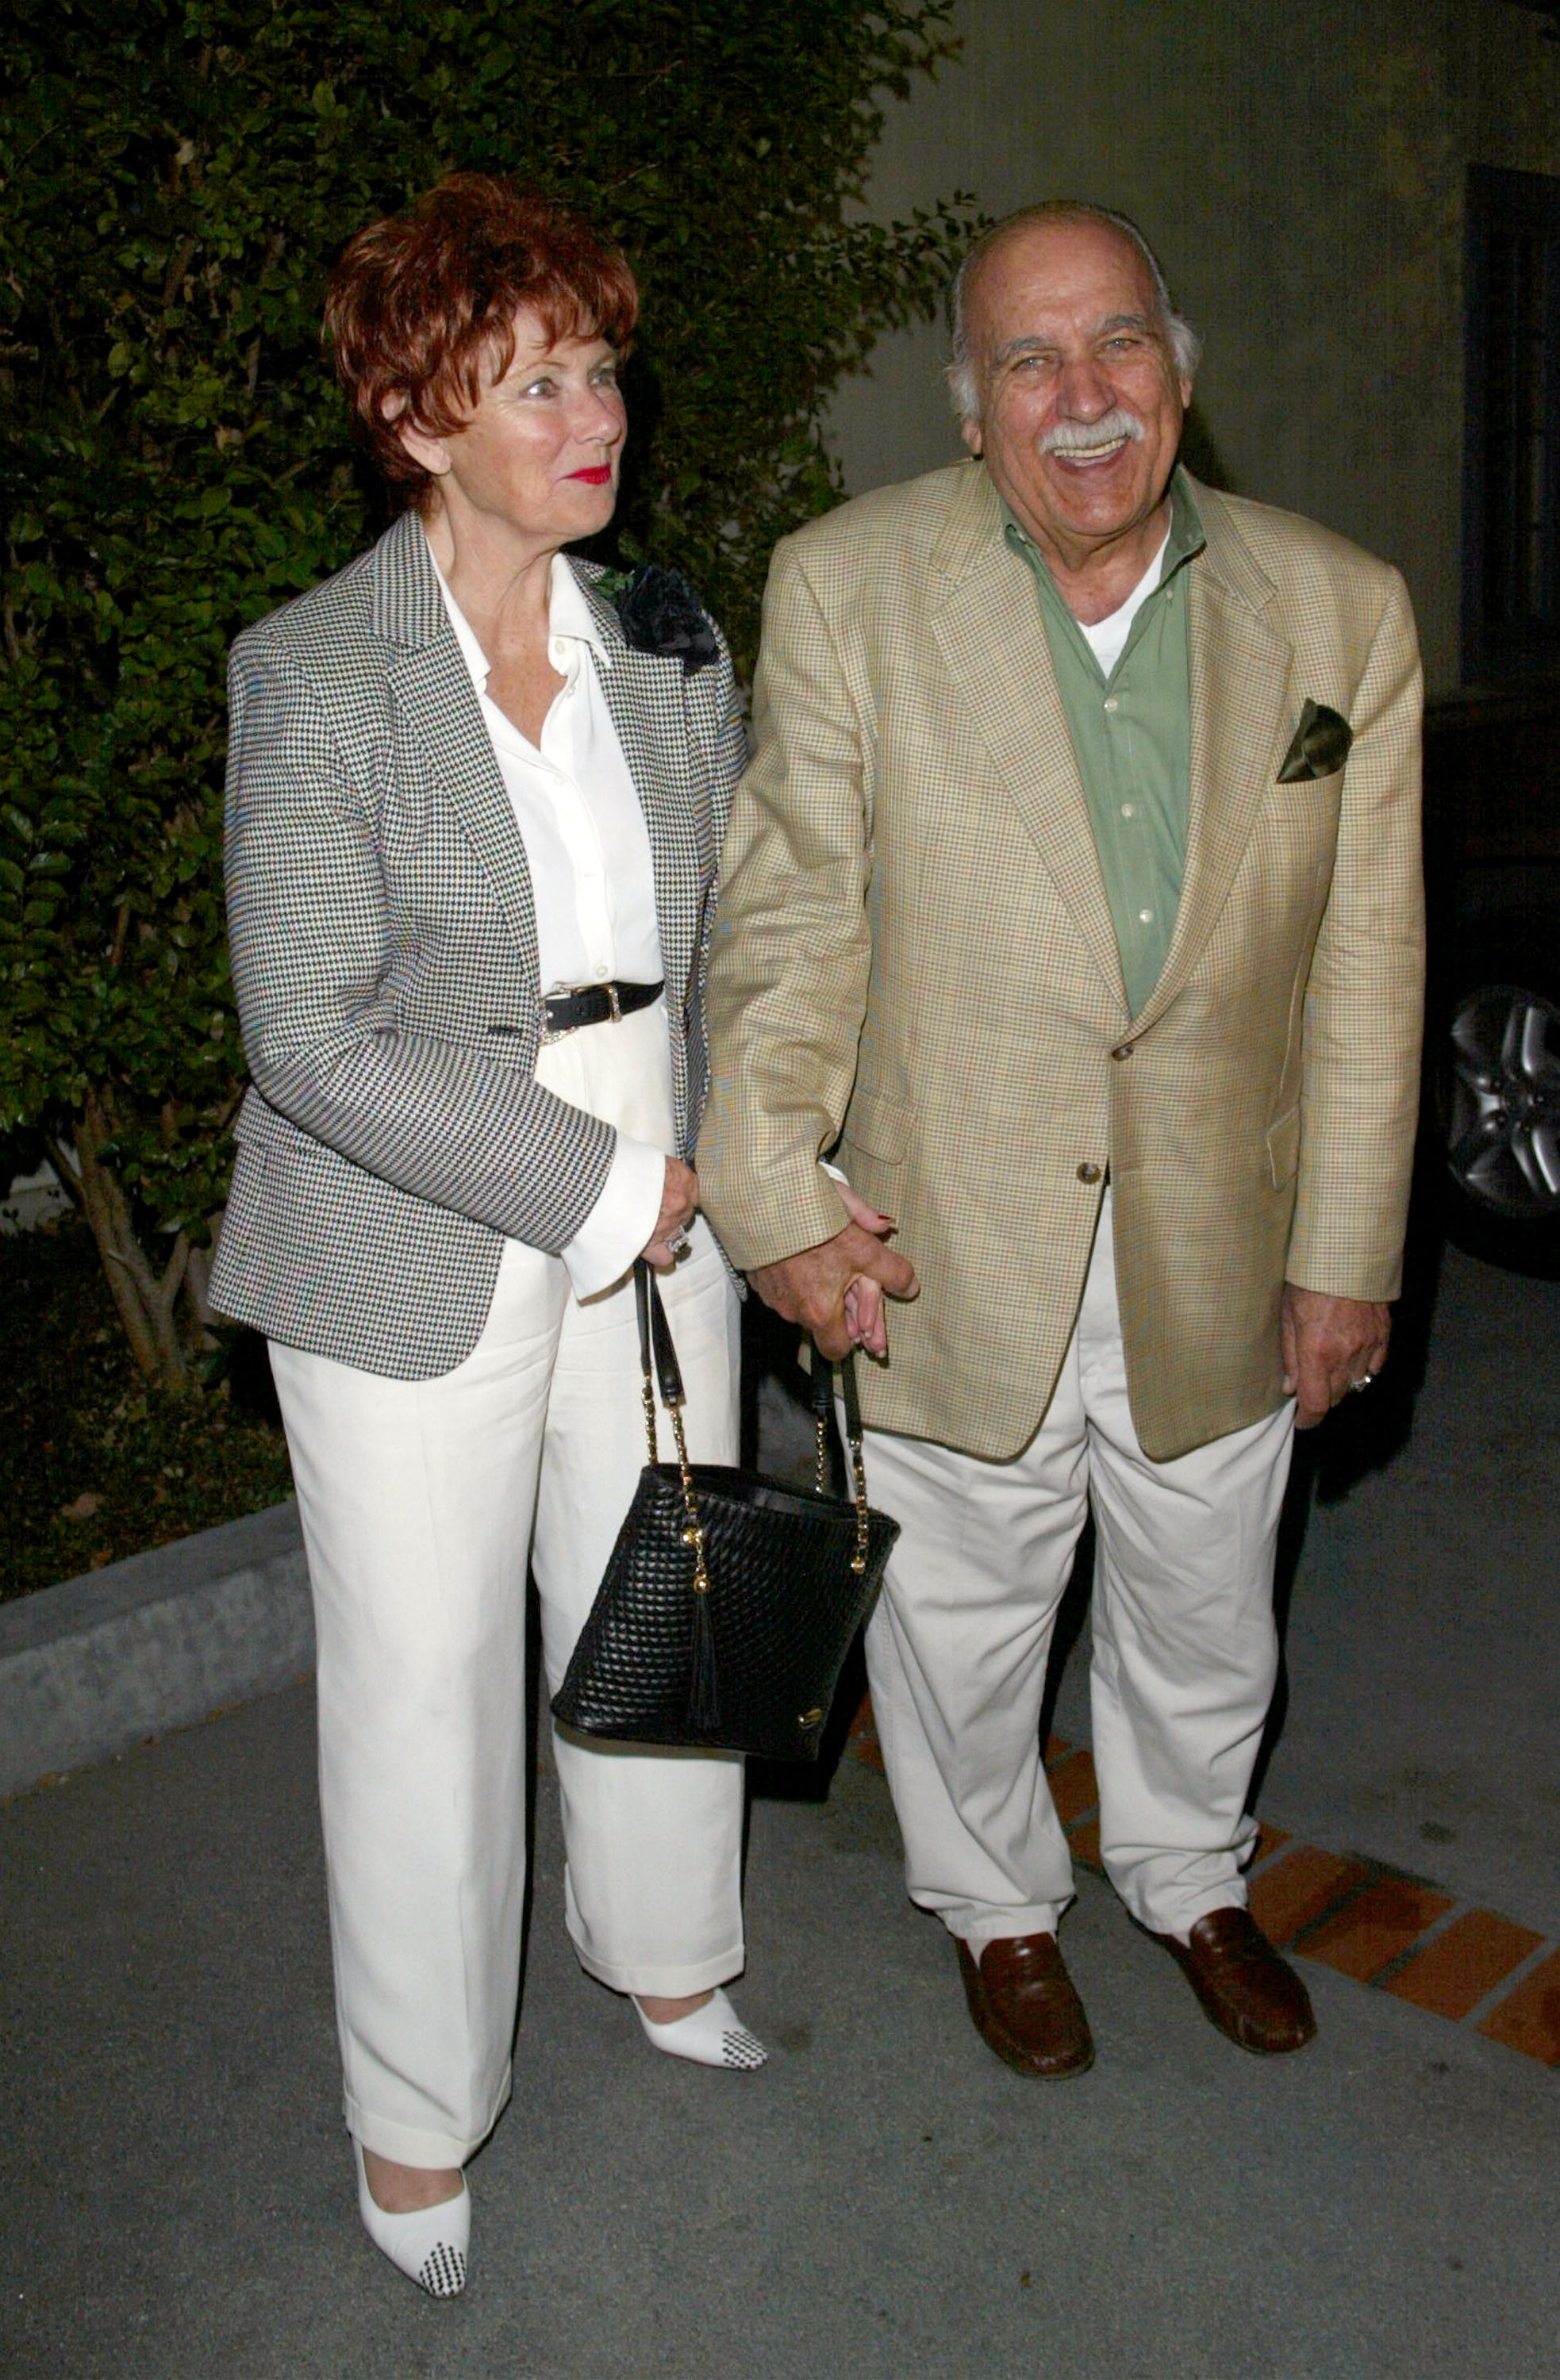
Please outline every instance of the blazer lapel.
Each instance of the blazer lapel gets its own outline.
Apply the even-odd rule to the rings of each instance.
[[[601,675],[604,695],[646,820],[651,846],[664,974],[676,1006],[684,1001],[691,974],[701,888],[713,871],[716,854],[701,846],[680,660],[641,652],[626,643],[616,613],[583,567],[573,565],[611,661]]]
[[[969,500],[956,512],[933,562],[949,582],[934,617],[934,633],[948,670],[970,709],[989,754],[1106,982],[1126,1011],[1126,1001],[1116,941],[1084,795],[1034,588],[1026,566],[1003,540],[999,504],[984,469],[970,469]]]
[[[1190,784],[1185,871],[1176,926],[1160,979],[1134,1026],[1140,1030],[1163,1014],[1188,979],[1225,905],[1292,726],[1289,694],[1294,651],[1266,616],[1275,592],[1220,512],[1216,494],[1199,487],[1196,493],[1207,538],[1206,552],[1188,565],[1190,669]]]
[[[399,747],[419,756],[445,793],[490,878],[506,919],[534,970],[539,965],[533,891],[523,843],[481,713],[474,686],[449,620],[420,523],[409,514],[396,522],[375,551],[375,630],[396,648],[389,673]]]

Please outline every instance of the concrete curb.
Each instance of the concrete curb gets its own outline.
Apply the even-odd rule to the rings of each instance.
[[[296,1503],[290,1501],[0,1606],[0,1798],[22,1791],[46,1776],[99,1763],[155,1733],[201,1721],[216,1710],[286,1684],[314,1666],[313,1621]]]
[[[195,1724],[221,1709],[286,1684],[312,1669],[315,1656],[312,1613],[296,1503],[289,1501],[0,1606],[0,1800],[46,1777],[97,1764],[167,1729]],[[759,1435],[762,1463],[781,1477],[810,1477],[814,1435],[808,1412],[773,1376],[759,1383]]]

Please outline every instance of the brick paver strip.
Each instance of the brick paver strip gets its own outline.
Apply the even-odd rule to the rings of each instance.
[[[1358,1859],[1302,1844],[1264,1822],[1260,1829],[1249,1890],[1252,1914],[1273,1942],[1453,2022],[1461,2021],[1542,1944],[1544,1937],[1485,1910],[1468,1912],[1420,1950],[1414,1943],[1456,1905],[1448,1896]],[[1477,2027],[1489,2038],[1551,2067],[1560,2066],[1560,1954],[1559,1949],[1529,1974]],[[1044,1748],[1048,1780],[1076,1864],[1102,1876],[1097,1781],[1091,1754],[1053,1734]],[[868,1696],[850,1725],[847,1750],[880,1772],[883,1759]]]
[[[1399,1877],[1383,1876],[1350,1900],[1344,1909],[1306,1934],[1298,1946],[1302,1955],[1326,1964],[1360,1982],[1371,1982],[1406,1951],[1432,1925],[1455,1907],[1453,1898]]]
[[[1097,1805],[1099,1796],[1092,1757],[1089,1752],[1081,1751],[1058,1764],[1047,1773],[1055,1809],[1065,1828]]]
[[[1560,2065],[1560,1954],[1558,1950],[1530,1973],[1476,2028],[1482,2034],[1551,2067]]]
[[[881,1773],[885,1768],[870,1696],[862,1699],[847,1732],[847,1748],[852,1755]]]
[[[1460,1917],[1380,1985],[1382,1989],[1451,2021],[1460,2021],[1541,1944],[1542,1936],[1491,1912],[1478,1909]]]
[[[1095,1815],[1084,1819],[1068,1830],[1068,1843],[1075,1862],[1103,1876],[1104,1872],[1101,1851],[1099,1816]]]
[[[1271,1941],[1281,1948],[1326,1912],[1352,1888],[1367,1880],[1371,1873],[1361,1863],[1305,1845],[1289,1852],[1250,1881],[1249,1904],[1252,1915]]]

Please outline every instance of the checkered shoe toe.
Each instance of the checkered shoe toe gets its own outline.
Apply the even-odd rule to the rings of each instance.
[[[684,2017],[668,2023],[657,2023],[648,2018],[636,1998],[633,2004],[648,2040],[659,2050],[698,2064],[731,2071],[753,2071],[766,2064],[768,2053],[759,2037],[742,2023],[725,1990],[716,1988],[704,2005]]]
[[[458,2296],[466,2286],[470,2223],[471,2195],[464,2184],[457,2197],[431,2207],[396,2214],[379,2206],[369,2189],[360,2145],[354,2140],[360,2216],[371,2240],[398,2270],[432,2297],[443,2299]]]

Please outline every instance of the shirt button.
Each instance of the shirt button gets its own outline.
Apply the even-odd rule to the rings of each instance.
[[[1139,913],[1139,921],[1146,925],[1152,922],[1153,912],[1148,908],[1143,908]]]
[[[597,980],[603,980],[607,978],[608,971],[606,965],[601,964],[594,971]]]
[[[1118,699],[1114,697],[1106,697],[1103,707],[1107,713],[1115,713],[1118,708]]]
[[[1124,803],[1121,807],[1121,815],[1127,820],[1135,816],[1135,806],[1130,803]]]

